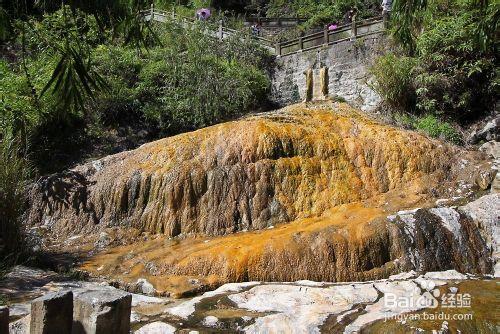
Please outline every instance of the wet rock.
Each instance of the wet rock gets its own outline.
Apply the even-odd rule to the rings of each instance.
[[[102,291],[90,291],[84,292],[76,296],[74,302],[74,320],[73,333],[80,334],[92,333],[99,334],[106,334],[110,333],[121,334],[129,334],[130,330],[131,304],[132,295],[119,290],[104,290]]]
[[[240,291],[246,288],[254,286],[258,284],[258,282],[245,282],[241,283],[229,283],[224,285],[213,291],[206,292],[201,296],[195,297],[188,301],[182,303],[174,307],[168,309],[167,312],[181,318],[186,319],[195,312],[195,306],[205,298],[211,297],[223,294],[230,292],[235,292]]]
[[[21,318],[29,314],[30,314],[31,309],[31,305],[29,304],[13,304],[9,306],[9,312],[11,317]]]
[[[24,296],[29,296],[34,289],[41,287],[52,281],[56,281],[61,279],[60,275],[52,271],[48,271],[19,265],[12,268],[3,278],[0,282],[0,294],[7,295],[16,295],[17,298],[21,298]]]
[[[103,249],[110,245],[112,241],[111,238],[108,233],[104,232],[101,232],[98,239],[95,244],[95,248],[99,250]]]
[[[491,272],[493,265],[489,257],[489,251],[481,232],[480,228],[465,215],[453,208],[445,207],[422,209],[415,211],[402,212],[388,218],[400,229],[401,242],[404,254],[402,262],[410,262],[414,271],[435,271],[453,269],[464,272],[487,274]]]
[[[500,157],[500,142],[496,141],[489,141],[480,146],[479,150],[485,153],[491,158],[495,159],[499,159]]]
[[[31,311],[30,334],[36,334],[61,333],[70,333],[72,328],[73,320],[73,293],[70,291],[60,291],[62,292],[50,293],[45,295],[32,301],[31,306]]]
[[[142,327],[138,330],[133,333],[138,334],[171,334],[175,333],[176,329],[176,328],[170,325],[163,322],[153,322]]]
[[[0,333],[8,333],[9,329],[9,311],[8,307],[4,306],[0,306]]]

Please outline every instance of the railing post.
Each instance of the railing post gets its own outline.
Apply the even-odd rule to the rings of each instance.
[[[279,42],[277,42],[275,47],[276,53],[277,56],[281,56],[281,43]]]
[[[150,10],[150,21],[153,21],[154,19],[154,1],[151,5]]]
[[[328,25],[325,25],[324,30],[324,44],[327,45],[329,44],[329,34]]]
[[[385,10],[384,9],[382,16],[384,29],[388,29],[389,25],[389,12]]]
[[[299,50],[303,50],[304,46],[303,40],[303,36],[301,35],[299,38]]]
[[[222,41],[223,39],[223,20],[220,20],[219,23],[219,40]]]
[[[356,17],[358,15],[354,14],[352,17],[351,27],[352,37],[351,35],[351,40],[355,40],[357,36],[357,32]]]

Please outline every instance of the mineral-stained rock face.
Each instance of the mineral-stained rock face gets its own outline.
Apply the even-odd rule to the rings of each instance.
[[[81,266],[92,274],[109,276],[135,286],[138,280],[147,279],[159,293],[181,286],[183,291],[192,291],[227,282],[252,280],[289,281],[304,279],[323,281],[345,281],[379,279],[401,271],[456,269],[463,272],[488,273],[492,271],[490,255],[475,218],[451,207],[403,211],[408,208],[431,207],[440,196],[470,196],[472,184],[477,176],[470,170],[478,170],[476,156],[413,132],[399,130],[371,121],[347,106],[325,103],[313,105],[295,105],[276,112],[227,123],[147,144],[135,150],[108,157],[62,173],[43,178],[33,186],[28,224],[55,233],[58,250],[65,236],[76,234],[73,238],[91,235],[100,235],[94,242],[100,252]],[[165,235],[101,252],[114,242],[111,230],[152,232]]]
[[[28,220],[31,225],[46,225],[64,234],[116,225],[131,226],[146,231],[174,236],[181,234],[200,233],[211,235],[220,235],[248,229],[261,229],[279,222],[287,222],[302,217],[321,215],[326,209],[337,205],[365,199],[395,188],[432,173],[442,180],[453,163],[452,156],[454,149],[415,133],[402,131],[370,121],[342,104],[335,112],[331,106],[307,107],[296,105],[277,112],[211,127],[146,144],[135,150],[111,156],[76,168],[70,171],[43,178],[33,187],[31,209]]]

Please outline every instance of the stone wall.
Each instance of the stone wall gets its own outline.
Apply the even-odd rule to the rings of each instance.
[[[313,69],[314,90],[319,89],[317,83],[320,79],[320,71],[321,67],[327,67],[329,82],[328,87],[329,97],[340,97],[365,111],[373,111],[380,101],[380,97],[369,87],[370,77],[368,70],[370,65],[377,56],[383,53],[388,43],[388,38],[381,33],[368,36],[361,37],[353,41],[346,41],[325,47],[276,58],[276,70],[272,79],[271,100],[280,106],[284,106],[304,100],[306,89],[306,78],[304,72],[309,68]],[[316,91],[313,96],[318,96]]]

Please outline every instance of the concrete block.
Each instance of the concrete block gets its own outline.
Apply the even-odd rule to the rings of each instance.
[[[0,334],[3,333],[9,333],[9,311],[8,307],[4,306],[0,306]]]
[[[32,301],[31,306],[30,334],[53,334],[71,333],[72,326],[73,306],[73,295],[71,291],[62,291],[54,293],[50,293],[43,296]]]
[[[90,291],[84,292],[75,297],[74,304],[74,315],[73,334],[130,334],[131,295],[120,290],[106,290],[104,291]]]

